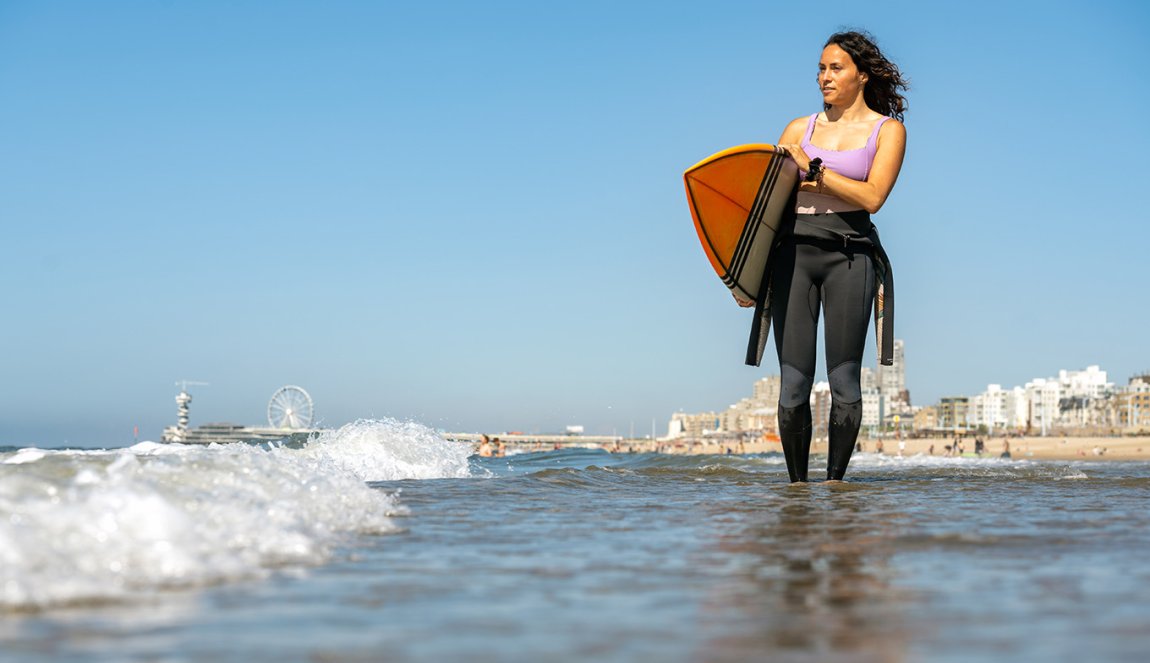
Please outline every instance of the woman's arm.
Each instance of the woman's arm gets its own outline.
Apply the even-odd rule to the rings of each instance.
[[[876,213],[884,204],[895,184],[905,155],[906,135],[905,126],[893,119],[884,123],[879,133],[875,158],[866,181],[853,180],[828,169],[824,170],[821,193],[835,196],[845,201],[858,205],[870,213]],[[809,170],[810,159],[797,143],[781,141],[779,146],[787,150],[801,170]],[[799,191],[819,193],[818,184],[814,182],[802,182]],[[789,138],[790,126],[783,136]]]

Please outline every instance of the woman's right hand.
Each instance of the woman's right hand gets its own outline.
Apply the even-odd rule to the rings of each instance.
[[[797,164],[799,169],[803,171],[809,171],[811,158],[805,152],[799,144],[787,144],[781,143],[776,146]]]
[[[741,297],[736,293],[731,293],[740,307],[748,308],[755,306],[755,302],[752,300],[747,300]]]

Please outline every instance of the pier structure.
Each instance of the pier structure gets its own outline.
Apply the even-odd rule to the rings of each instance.
[[[164,429],[160,440],[167,443],[198,444],[283,441],[300,443],[323,430],[311,426],[313,418],[313,406],[310,396],[300,387],[288,385],[276,391],[269,403],[268,410],[269,425],[265,427],[255,427],[223,422],[205,424],[194,428],[189,428],[191,395],[187,388],[194,385],[207,386],[204,382],[181,381],[176,384],[182,388],[176,397],[177,409],[177,424]]]
[[[496,438],[509,445],[516,445],[553,448],[558,447],[583,448],[608,448],[614,445],[624,443],[624,436],[609,436],[553,434],[504,433],[502,434],[487,434],[492,441]],[[479,443],[484,435],[477,433],[441,433],[444,440],[473,443]]]

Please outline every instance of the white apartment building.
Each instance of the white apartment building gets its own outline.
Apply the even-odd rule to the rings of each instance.
[[[1105,424],[1109,415],[1105,404],[1109,395],[1115,391],[1113,383],[1107,382],[1107,373],[1094,364],[1081,371],[1060,370],[1057,378],[1036,378],[1024,386],[1005,390],[999,384],[990,384],[984,392],[970,399],[969,422],[972,427],[985,426],[991,431],[1032,429],[1043,434],[1056,427],[1082,427]]]
[[[1107,374],[1094,364],[1081,371],[1060,370],[1058,381],[1062,388],[1062,394],[1058,424],[1063,427],[1076,428],[1104,425],[1111,419],[1107,401],[1108,397],[1115,392],[1114,384],[1107,381]]]
[[[891,366],[878,365],[874,373],[863,367],[862,386],[865,395],[867,388],[877,389],[879,409],[878,413],[879,423],[890,420],[893,415],[909,415],[912,411],[906,379],[905,346],[903,339],[895,339]],[[868,400],[875,401],[873,396]],[[867,406],[864,402],[864,413]]]
[[[984,426],[991,430],[1005,427],[1004,404],[1004,398],[1005,393],[1000,384],[990,384],[985,391],[971,398],[968,413],[968,421],[972,427]]]
[[[1026,392],[1022,387],[1016,386],[1004,392],[1002,409],[1005,419],[1005,427],[1010,429],[1021,430],[1026,428],[1029,405]]]
[[[906,378],[905,365],[904,342],[900,339],[894,339],[893,362],[891,366],[878,365],[877,374],[878,387],[888,400],[900,399],[902,394],[906,392]]]
[[[869,427],[876,427],[881,425],[883,418],[883,398],[878,389],[872,387],[871,389],[864,388],[862,392],[862,425],[864,428]]]
[[[1005,390],[998,384],[990,384],[985,391],[971,398],[968,419],[972,427],[985,426],[991,431],[1017,430],[1026,428],[1028,405],[1025,391],[1020,386]]]
[[[1063,397],[1093,399],[1101,399],[1114,389],[1114,384],[1107,381],[1107,371],[1102,371],[1098,365],[1092,365],[1081,371],[1072,371],[1060,370],[1058,380],[1062,387]]]
[[[1038,378],[1024,385],[1028,407],[1028,421],[1030,426],[1044,435],[1058,422],[1059,414],[1059,403],[1062,396],[1062,385],[1057,380]]]

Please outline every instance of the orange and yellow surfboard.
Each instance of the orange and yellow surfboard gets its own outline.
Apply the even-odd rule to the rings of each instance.
[[[756,300],[763,281],[763,273],[777,233],[793,200],[791,195],[796,189],[798,174],[796,164],[771,144],[746,144],[721,151],[692,166],[684,174],[687,195],[697,234],[714,269],[730,290],[744,299]]]

